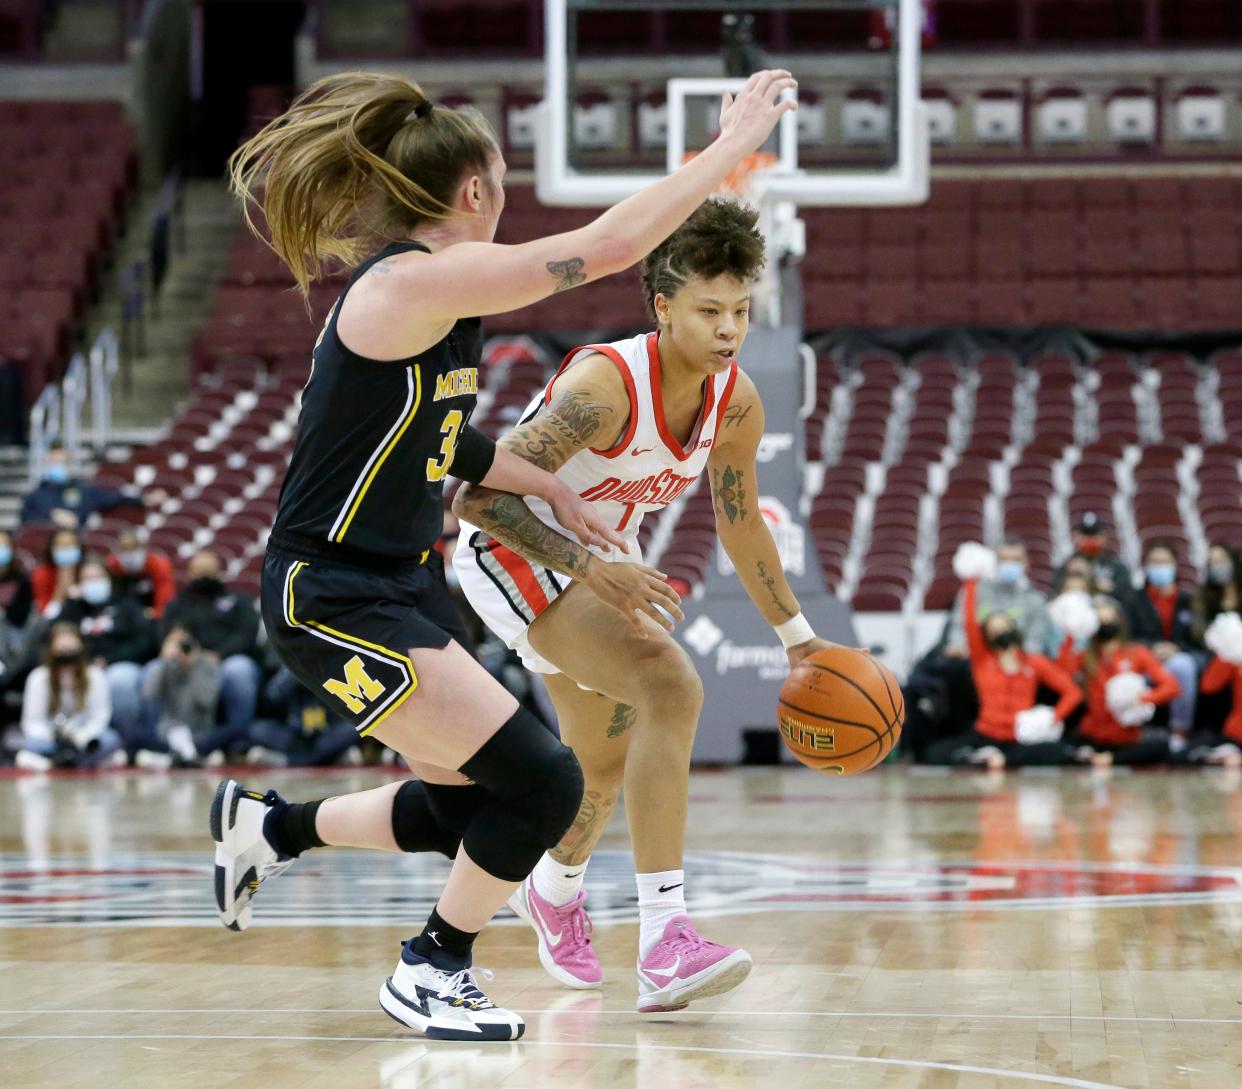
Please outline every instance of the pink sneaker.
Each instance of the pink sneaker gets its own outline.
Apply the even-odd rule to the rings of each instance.
[[[665,929],[663,938],[637,965],[638,987],[637,1011],[644,1013],[664,1012],[682,1009],[691,1001],[722,994],[740,985],[751,971],[752,961],[746,950],[727,947],[704,939],[696,933],[688,917],[682,915],[670,920]]]
[[[602,979],[602,969],[590,942],[592,924],[584,908],[587,893],[581,890],[576,899],[562,906],[553,905],[537,893],[529,876],[509,899],[508,904],[516,915],[532,925],[537,935],[539,959],[549,974],[559,982],[571,988],[584,989],[599,987]]]

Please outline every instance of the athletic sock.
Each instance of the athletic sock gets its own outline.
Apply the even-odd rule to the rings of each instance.
[[[264,836],[275,850],[283,857],[297,857],[306,849],[327,846],[319,836],[315,827],[318,808],[323,803],[321,799],[306,803],[276,804],[264,818]]]
[[[640,920],[639,957],[643,957],[663,939],[665,927],[673,918],[687,914],[684,899],[684,870],[677,870],[636,874]]]
[[[439,914],[438,906],[432,911],[422,932],[406,946],[402,959],[409,961],[411,955],[431,962],[437,969],[453,972],[459,971],[471,965],[473,943],[478,932],[467,932],[459,929],[446,922]]]
[[[555,906],[560,906],[571,902],[576,898],[582,886],[589,859],[577,864],[569,865],[558,862],[546,851],[532,872],[531,880],[538,895]]]

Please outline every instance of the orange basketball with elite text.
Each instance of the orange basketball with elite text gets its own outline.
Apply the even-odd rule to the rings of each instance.
[[[898,742],[904,718],[904,698],[896,678],[883,664],[865,652],[839,645],[810,654],[792,670],[779,695],[777,722],[785,744],[801,763],[824,773],[846,775],[860,773],[880,764]]]

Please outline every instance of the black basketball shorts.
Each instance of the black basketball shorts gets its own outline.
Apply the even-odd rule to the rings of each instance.
[[[469,651],[473,647],[445,585],[438,555],[425,564],[383,573],[269,549],[263,569],[261,596],[262,615],[267,635],[285,665],[314,694],[349,720],[364,737],[400,706],[419,685],[409,650],[413,648],[443,648],[454,639]]]

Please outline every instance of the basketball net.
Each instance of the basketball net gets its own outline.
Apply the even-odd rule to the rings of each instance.
[[[752,290],[752,310],[765,326],[780,325],[780,268],[787,251],[785,225],[796,218],[796,206],[788,202],[776,204],[764,197],[763,178],[779,164],[779,157],[771,152],[757,151],[741,159],[716,190],[716,194],[754,207],[759,213],[759,228],[765,239],[767,262]],[[700,152],[691,150],[683,154],[683,164],[695,158]]]

